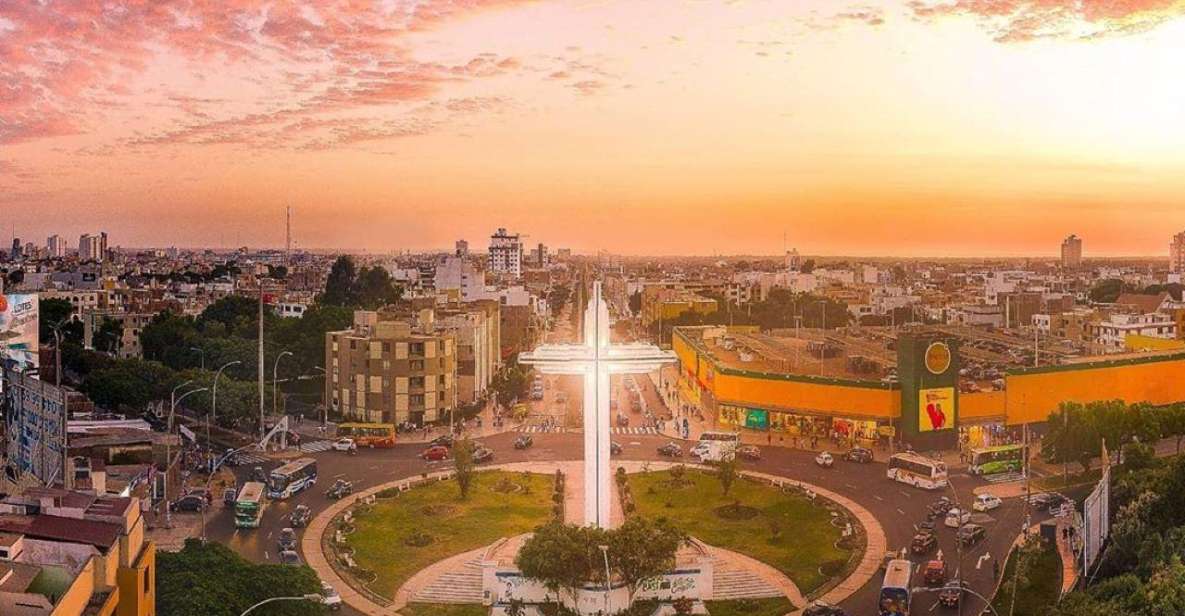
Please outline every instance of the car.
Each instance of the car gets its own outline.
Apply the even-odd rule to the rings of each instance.
[[[1031,498],[1030,502],[1036,509],[1044,509],[1053,514],[1058,514],[1067,503],[1073,502],[1062,494],[1050,492],[1052,493],[1043,493]]]
[[[623,452],[623,448],[619,443],[611,441],[610,446],[610,452],[611,456],[616,455],[621,455]]]
[[[708,454],[711,449],[710,443],[699,443],[691,448],[688,454],[691,458],[699,459]]]
[[[494,457],[494,453],[492,449],[482,446],[478,446],[474,451],[472,457],[473,462],[478,464],[492,461]]]
[[[278,548],[281,552],[286,551],[295,550],[297,541],[295,531],[293,528],[287,527],[281,530],[278,539]]]
[[[533,444],[533,437],[528,434],[523,434],[516,438],[513,444],[515,449],[520,450],[530,448]]]
[[[223,491],[223,502],[224,506],[229,507],[233,507],[237,500],[237,490],[234,488],[225,488]]]
[[[923,579],[925,584],[929,586],[942,586],[946,580],[946,566],[944,561],[935,559],[927,562],[923,569]]]
[[[344,437],[336,440],[332,446],[334,450],[345,452],[357,449],[357,445],[353,438]]]
[[[926,532],[933,533],[935,530],[935,523],[932,519],[928,519],[918,523],[914,527],[916,532]]]
[[[973,545],[982,540],[985,536],[986,532],[984,527],[977,524],[966,524],[957,531],[957,538],[960,544],[965,547]]]
[[[834,459],[831,453],[824,451],[815,457],[814,461],[819,466],[823,468],[832,468],[834,464]]]
[[[937,539],[934,534],[928,533],[918,533],[912,538],[910,546],[910,551],[915,554],[923,554],[928,552],[935,548],[937,544]]]
[[[847,612],[843,609],[837,606],[817,600],[802,611],[802,616],[847,616]]]
[[[438,437],[429,442],[429,447],[441,446],[448,448],[454,446],[454,437],[450,434],[446,434]]]
[[[293,527],[303,527],[307,525],[311,518],[311,510],[307,505],[301,504],[296,506],[294,510],[289,515],[289,520]]]
[[[331,487],[326,491],[326,497],[336,500],[353,493],[353,483],[344,479],[337,479]]]
[[[297,566],[301,564],[301,560],[299,554],[294,550],[286,550],[279,553],[280,564]]]
[[[252,469],[251,476],[251,481],[266,483],[268,477],[266,473],[261,466],[256,466]]]
[[[617,425],[620,427],[627,427],[629,424],[629,417],[624,414],[619,413],[617,417]]]
[[[213,502],[213,496],[210,490],[204,487],[193,487],[186,490],[185,496],[194,495],[202,497],[208,504]]]
[[[927,511],[927,516],[931,519],[944,516],[954,505],[953,501],[949,498],[944,496],[929,505]]]
[[[449,456],[449,448],[442,445],[432,445],[421,452],[420,457],[425,460],[433,461],[446,460]]]
[[[1001,506],[1002,502],[1000,498],[994,495],[987,493],[977,495],[972,507],[974,511],[986,512],[997,508]]]
[[[672,441],[658,447],[656,452],[660,455],[668,457],[681,457],[683,453],[681,446]]]
[[[737,456],[746,460],[757,461],[761,459],[761,451],[756,445],[746,445],[737,449]]]
[[[343,605],[343,601],[338,592],[330,585],[322,581],[321,584],[322,588],[321,593],[322,599],[321,603],[331,611],[339,611]]]
[[[949,582],[942,588],[938,591],[938,601],[941,606],[945,608],[957,608],[964,593],[965,583],[961,580],[957,579]]]
[[[201,495],[191,494],[179,498],[170,503],[169,507],[172,512],[200,512],[205,511],[208,505],[207,501]]]
[[[859,463],[869,463],[873,461],[874,455],[872,450],[864,447],[854,447],[843,454],[843,458],[847,461]]]
[[[887,570],[890,562],[901,558],[901,554],[896,551],[886,551],[883,555],[878,568],[882,571]]]
[[[971,512],[954,507],[950,509],[946,514],[944,520],[944,525],[951,528],[957,528],[970,522]]]

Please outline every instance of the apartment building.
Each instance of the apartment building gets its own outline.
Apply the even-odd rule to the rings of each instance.
[[[145,537],[146,528],[138,498],[111,496],[48,488],[33,488],[0,500],[0,614],[18,616],[154,616],[156,611],[155,545]]]
[[[1170,272],[1181,274],[1185,274],[1185,231],[1174,235],[1170,244],[1170,262],[1169,266]]]
[[[1177,337],[1177,323],[1171,315],[1156,313],[1147,314],[1112,314],[1106,319],[1090,325],[1096,353],[1116,353],[1125,351],[1128,336],[1132,336],[1161,339],[1171,339]]]
[[[1061,267],[1068,269],[1077,268],[1081,266],[1082,258],[1082,239],[1072,233],[1071,235],[1064,239],[1061,245]]]
[[[103,326],[106,321],[112,321],[118,323],[121,328],[119,338],[115,344],[116,354],[121,358],[140,358],[143,354],[140,338],[140,333],[154,318],[154,313],[130,313],[108,310],[85,310],[81,317],[84,326],[83,341],[85,347],[92,350],[97,343],[104,348],[109,348],[110,340],[103,341],[97,340],[107,333],[102,331]]]
[[[523,260],[523,245],[519,234],[509,234],[505,228],[499,228],[496,233],[491,236],[488,252],[489,270],[496,274],[517,278],[521,275]]]
[[[340,412],[346,420],[379,423],[410,423],[419,424],[446,419],[456,400],[457,362],[457,346],[455,332],[437,328],[431,309],[424,311],[414,322],[373,311],[356,311],[352,329],[326,333],[326,365],[328,372],[324,397],[326,404]]]

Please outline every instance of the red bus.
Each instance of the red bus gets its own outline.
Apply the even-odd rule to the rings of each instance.
[[[338,425],[337,432],[338,437],[351,437],[359,447],[370,447],[389,448],[394,446],[396,441],[396,432],[394,424],[371,423],[343,423]]]

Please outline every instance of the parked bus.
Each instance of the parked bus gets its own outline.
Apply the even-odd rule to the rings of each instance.
[[[1024,468],[1027,449],[1023,443],[971,449],[971,458],[969,470],[972,474],[987,475],[1010,472],[1021,472]]]
[[[910,585],[912,574],[912,564],[910,560],[904,559],[892,559],[887,565],[879,597],[878,612],[879,616],[905,616],[909,615],[910,595]]]
[[[260,482],[251,481],[246,483],[240,491],[235,502],[235,527],[240,528],[255,528],[259,527],[266,502],[264,498],[266,486]]]
[[[942,462],[914,453],[900,453],[889,457],[887,477],[913,486],[931,490],[947,487],[948,483],[948,474],[946,464]]]
[[[337,437],[351,437],[359,447],[370,447],[389,448],[395,446],[396,438],[396,429],[394,424],[370,423],[341,423],[337,429]]]
[[[316,483],[317,475],[317,464],[314,458],[301,458],[288,463],[271,472],[268,478],[268,497],[275,499],[286,499]]]
[[[718,462],[734,455],[740,444],[740,434],[735,432],[705,432],[701,434],[698,444],[691,450],[691,455],[705,462]]]

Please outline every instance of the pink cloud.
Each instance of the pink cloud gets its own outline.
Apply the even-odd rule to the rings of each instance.
[[[1185,3],[1180,0],[955,0],[951,2],[928,0],[914,0],[908,4],[914,16],[920,19],[930,19],[950,17],[970,17],[978,19],[996,41],[1005,43],[1024,42],[1045,38],[1088,40],[1099,38],[1130,35],[1152,30],[1168,22],[1185,17]]]
[[[836,15],[837,19],[861,22],[867,25],[874,26],[878,26],[885,23],[883,12],[880,8],[872,7],[855,7],[846,11]]]
[[[160,102],[180,113],[175,128],[130,138],[132,144],[254,142],[256,136],[242,130],[269,130],[296,117],[431,98],[447,83],[482,79],[522,70],[519,59],[484,53],[456,66],[417,62],[408,51],[408,34],[488,10],[517,5],[530,0],[400,0],[393,3],[347,2],[314,7],[303,2],[258,0],[190,0],[184,4],[147,1],[62,3],[0,2],[0,110],[0,143],[13,143],[86,131],[100,118],[87,116],[135,96],[127,84],[162,57],[185,63],[188,76],[201,81],[236,67],[259,73],[258,82],[270,89],[273,98],[288,102],[288,108],[227,116],[225,102],[189,93],[167,93]]]

